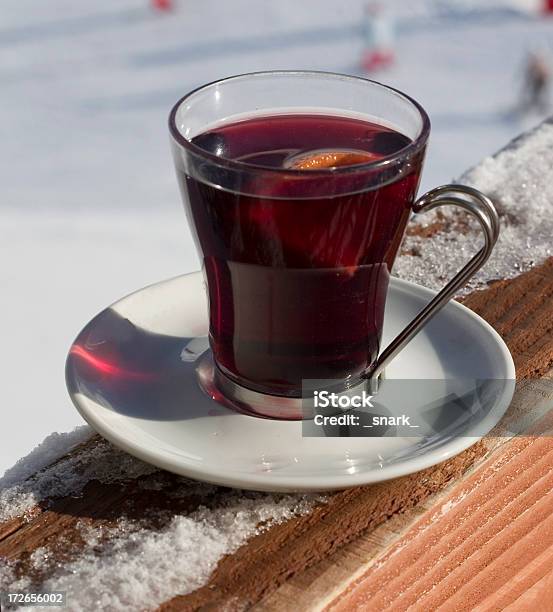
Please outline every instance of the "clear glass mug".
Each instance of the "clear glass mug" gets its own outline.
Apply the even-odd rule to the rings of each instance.
[[[169,121],[175,165],[187,215],[202,261],[209,299],[209,336],[214,362],[212,395],[215,387],[231,405],[264,417],[296,419],[306,415],[301,403],[303,381],[317,379],[335,380],[335,389],[352,389],[368,383],[373,392],[385,367],[433,315],[437,313],[487,260],[499,235],[499,220],[491,200],[477,190],[456,184],[440,187],[415,200],[430,130],[428,115],[416,101],[395,89],[361,78],[330,73],[283,71],[246,74],[211,83],[188,94],[173,107]],[[356,117],[392,128],[410,139],[407,146],[374,162],[320,169],[269,168],[225,157],[225,143],[212,136],[210,142],[192,141],[215,126],[258,115],[277,115],[291,112]],[[411,213],[421,213],[443,205],[459,206],[478,219],[484,235],[485,245],[383,352],[380,348],[388,280]]]

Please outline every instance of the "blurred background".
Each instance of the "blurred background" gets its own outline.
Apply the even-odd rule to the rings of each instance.
[[[65,391],[64,362],[67,349],[80,328],[97,312],[116,299],[147,284],[199,268],[174,177],[166,124],[169,109],[180,96],[201,84],[230,74],[267,69],[313,69],[365,75],[400,88],[420,101],[431,115],[433,129],[422,189],[448,182],[550,113],[549,91],[553,35],[553,0],[388,0],[384,2],[320,0],[99,0],[95,2],[3,0],[0,21],[1,144],[0,173],[0,235],[2,416],[0,423],[0,474],[52,431],[67,431],[81,422]]]

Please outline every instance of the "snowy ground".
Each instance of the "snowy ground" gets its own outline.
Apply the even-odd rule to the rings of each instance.
[[[364,1],[284,0],[269,3],[250,0],[177,0],[173,14],[154,14],[145,0],[98,1],[92,4],[58,0],[43,4],[28,0],[4,0],[0,24],[1,142],[0,183],[3,195],[0,205],[0,243],[2,294],[0,323],[3,412],[0,422],[0,474],[50,432],[68,430],[81,421],[66,395],[63,374],[66,349],[82,325],[101,308],[125,293],[162,278],[197,269],[198,264],[181,209],[169,153],[166,118],[173,101],[197,84],[233,73],[272,68],[304,68],[356,73],[362,42],[359,25]],[[446,182],[540,119],[514,114],[520,88],[520,70],[526,50],[553,42],[553,22],[518,10],[519,5],[530,6],[534,0],[500,1],[391,0],[385,4],[396,9],[400,32],[397,67],[377,77],[414,95],[429,111],[434,128],[423,188]]]

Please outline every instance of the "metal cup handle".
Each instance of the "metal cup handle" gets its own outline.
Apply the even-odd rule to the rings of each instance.
[[[461,270],[428,304],[386,348],[372,365],[363,373],[362,377],[368,379],[371,392],[377,393],[379,378],[386,367],[398,354],[416,335],[453,297],[485,263],[491,254],[499,234],[499,220],[497,212],[491,200],[481,192],[471,187],[460,185],[446,185],[433,189],[417,200],[413,206],[413,210],[417,215],[434,209],[438,207],[452,205],[464,209],[478,220],[484,234],[485,243],[482,248]]]

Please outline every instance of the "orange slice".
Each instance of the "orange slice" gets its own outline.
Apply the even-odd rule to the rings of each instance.
[[[326,151],[312,151],[298,154],[291,158],[286,165],[288,168],[296,170],[314,170],[323,169],[369,163],[378,160],[381,156],[365,151],[335,151],[330,150]]]

